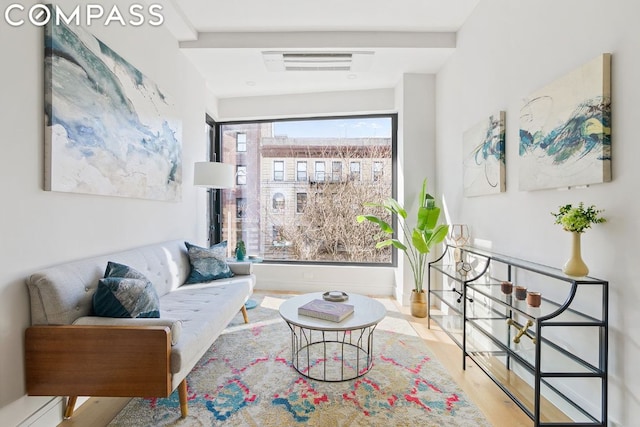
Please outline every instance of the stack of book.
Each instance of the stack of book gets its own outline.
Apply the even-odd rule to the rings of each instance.
[[[350,315],[354,313],[354,307],[353,305],[336,302],[331,302],[319,299],[315,299],[298,308],[298,314],[302,315],[336,322],[340,322]]]

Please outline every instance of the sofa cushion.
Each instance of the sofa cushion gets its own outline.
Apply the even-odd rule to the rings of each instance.
[[[156,318],[160,317],[159,306],[159,299],[156,291],[151,282],[145,279],[116,277],[107,277],[99,280],[98,287],[93,297],[93,311],[96,316],[124,318]]]
[[[233,277],[233,273],[230,269],[226,262],[227,242],[225,241],[207,248],[200,247],[185,241],[191,266],[191,271],[189,276],[184,284],[191,284],[208,282],[214,280]]]
[[[134,319],[128,318],[112,318],[93,316],[84,316],[77,319],[73,322],[73,325],[88,326],[164,326],[169,327],[171,332],[171,345],[173,346],[177,344],[181,336],[183,324],[181,320],[166,318],[138,318]]]
[[[183,325],[180,342],[171,349],[171,372],[179,378],[184,378],[211,345],[214,339],[219,336],[227,325],[235,316],[239,316],[239,311],[251,293],[255,282],[255,275],[245,275],[209,282],[182,286],[174,291],[161,297],[160,302],[162,315],[174,319],[182,319]]]

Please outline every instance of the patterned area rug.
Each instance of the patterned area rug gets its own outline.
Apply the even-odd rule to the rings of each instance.
[[[365,376],[350,381],[329,383],[311,380],[297,373],[291,366],[290,330],[277,313],[279,305],[287,296],[268,296],[255,294],[258,306],[249,312],[250,324],[244,324],[240,313],[202,358],[188,377],[189,416],[181,420],[177,390],[168,398],[134,398],[112,422],[109,426],[260,426],[415,426],[449,426],[490,427],[480,410],[472,404],[443,368],[433,357],[422,340],[389,300],[379,300],[387,307],[388,315],[377,327],[374,334],[374,367]]]

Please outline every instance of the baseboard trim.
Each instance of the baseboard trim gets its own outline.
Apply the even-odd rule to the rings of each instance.
[[[46,403],[19,424],[17,427],[27,427],[36,426],[45,419],[59,419],[56,424],[62,421],[64,409],[64,399],[61,397],[54,397]],[[57,417],[52,411],[57,411]]]
[[[64,412],[66,404],[66,397],[57,396],[52,398],[20,423],[16,427],[49,427],[59,425],[64,419]],[[78,397],[75,407],[77,409],[90,398],[86,397]]]

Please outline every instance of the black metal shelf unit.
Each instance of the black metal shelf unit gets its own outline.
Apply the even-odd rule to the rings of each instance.
[[[462,350],[462,367],[466,369],[466,357],[471,358],[533,421],[535,426],[606,426],[607,418],[608,294],[608,282],[592,277],[569,277],[558,269],[468,246],[458,248],[448,245],[437,260],[429,263],[428,280],[428,318],[439,326]],[[519,300],[515,296],[515,286],[523,286],[541,293],[543,302],[537,308],[528,305],[526,300]],[[503,292],[501,282],[512,282],[514,292],[509,294]],[[466,270],[459,267],[465,262]]]

